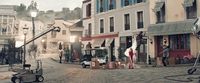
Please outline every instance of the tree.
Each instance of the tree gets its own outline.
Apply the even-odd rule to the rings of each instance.
[[[77,19],[80,19],[82,16],[82,9],[78,7],[77,7],[73,10],[75,14]]]
[[[27,15],[26,8],[26,6],[25,5],[21,3],[19,7],[18,5],[15,9],[16,13],[17,11],[17,15],[20,19],[20,17],[25,16]]]

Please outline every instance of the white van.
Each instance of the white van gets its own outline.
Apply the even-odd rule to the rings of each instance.
[[[106,64],[108,59],[108,52],[106,48],[93,48],[95,49],[91,49],[83,50],[83,56],[81,60],[81,64],[83,68],[87,68],[85,67],[90,66],[90,61],[91,63],[92,58],[97,58],[98,62],[99,60],[100,65]]]

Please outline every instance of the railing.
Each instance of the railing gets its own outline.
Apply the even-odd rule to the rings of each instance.
[[[130,30],[130,24],[125,24],[125,30]]]
[[[130,4],[128,0],[125,0],[125,2],[124,6],[128,6]]]
[[[137,22],[138,29],[143,28],[144,28],[143,22]]]
[[[103,12],[104,11],[103,7],[100,7],[100,12]]]
[[[114,26],[110,26],[110,32],[114,32]]]
[[[109,6],[109,10],[115,9],[114,8],[113,4],[110,4]]]
[[[102,26],[100,29],[100,33],[104,33],[104,28]]]

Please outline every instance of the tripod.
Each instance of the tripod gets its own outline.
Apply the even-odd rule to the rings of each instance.
[[[194,65],[189,69],[188,69],[187,73],[190,75],[194,73],[197,69],[197,64],[199,60],[200,52],[199,52],[197,56],[197,60],[196,58]]]

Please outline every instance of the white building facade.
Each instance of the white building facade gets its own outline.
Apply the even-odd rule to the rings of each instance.
[[[124,51],[131,46],[134,40],[135,42],[137,34],[142,31],[146,33],[149,22],[149,12],[149,4],[148,0],[91,0],[91,1],[94,5],[90,8],[94,10],[90,10],[94,13],[94,22],[93,33],[91,37],[92,41],[92,46],[95,47],[109,47],[111,51],[111,56],[115,56],[116,60],[120,60],[123,59],[124,55]],[[140,47],[138,53],[138,61],[146,62],[147,52],[147,44],[145,41]],[[83,7],[84,8],[84,4]],[[83,10],[84,13],[84,9]]]
[[[8,44],[8,41],[7,40],[11,38],[15,38],[13,37],[17,34],[15,26],[16,16],[16,11],[14,11],[14,6],[12,5],[0,5],[0,42],[1,46],[0,46],[2,49],[3,45]]]
[[[94,19],[95,13],[95,6],[94,8],[95,4],[95,0],[84,0],[83,3],[82,7],[83,11],[82,16],[83,14],[82,18],[83,16],[83,25],[84,29],[83,32],[82,36],[83,34],[82,39],[82,43],[84,44],[84,48],[88,43],[88,42],[92,42],[91,36],[94,34],[95,24],[94,20],[95,18]]]

